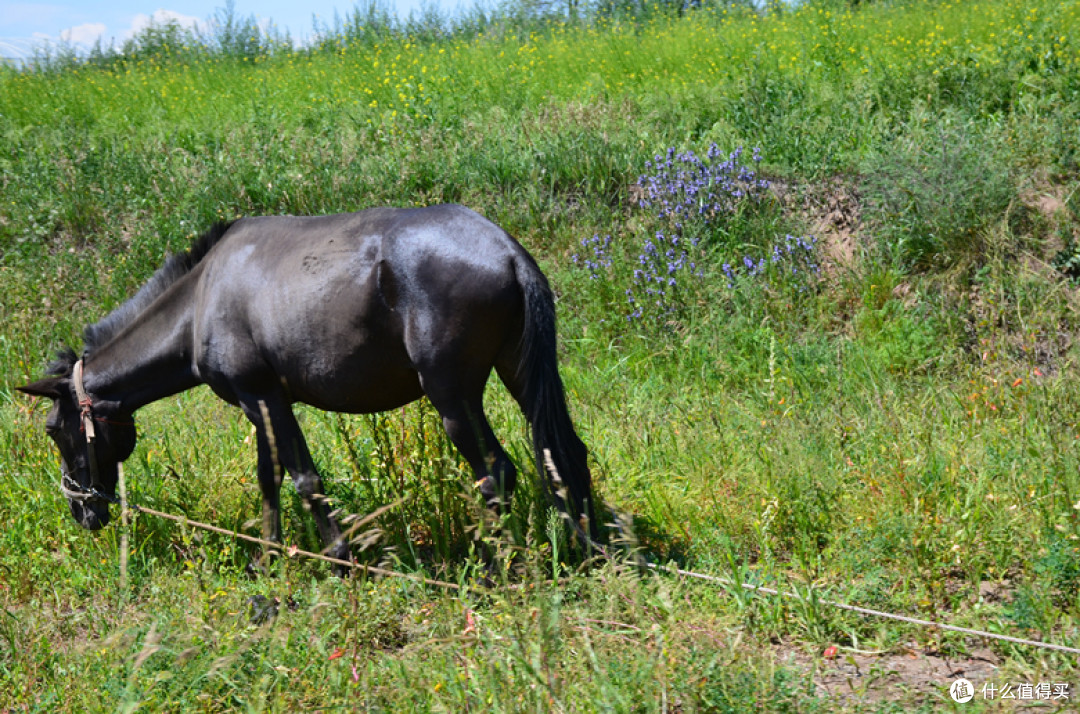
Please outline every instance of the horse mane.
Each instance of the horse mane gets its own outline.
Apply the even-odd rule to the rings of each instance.
[[[218,222],[193,242],[186,252],[169,256],[162,267],[129,299],[98,322],[86,326],[84,330],[84,350],[87,355],[107,343],[126,327],[152,303],[181,278],[193,270],[226,233],[233,222]],[[66,364],[68,372],[75,360],[68,361],[68,353],[61,352],[52,367],[61,368]]]
[[[72,374],[74,365],[78,358],[75,352],[70,347],[66,346],[57,352],[55,359],[50,363],[46,369],[46,374],[59,377],[68,377]]]

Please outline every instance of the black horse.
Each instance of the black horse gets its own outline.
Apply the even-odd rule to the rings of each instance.
[[[67,348],[49,368],[48,377],[18,389],[54,400],[45,428],[61,451],[62,487],[75,520],[91,531],[107,525],[120,463],[132,453],[137,437],[132,415],[144,405],[205,383],[221,398],[240,407],[256,428],[264,537],[280,543],[279,464],[288,470],[315,519],[322,539],[335,557],[350,557],[291,406],[297,401],[338,412],[367,413],[396,408],[426,395],[439,412],[449,437],[473,468],[479,489],[490,507],[504,506],[514,490],[517,471],[497,440],[483,412],[482,393],[493,366],[530,423],[540,472],[546,450],[569,495],[569,504],[552,489],[557,505],[594,536],[596,532],[586,448],[573,429],[557,367],[554,298],[539,265],[518,242],[490,221],[459,205],[412,209],[381,208],[324,217],[253,217],[213,227],[187,253],[171,257],[134,297],[85,331],[83,358]]]

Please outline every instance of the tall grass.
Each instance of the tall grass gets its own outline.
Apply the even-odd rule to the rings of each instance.
[[[466,588],[450,594],[399,581],[334,581],[318,566],[282,560],[273,578],[247,579],[248,551],[228,539],[138,516],[132,527],[129,592],[119,590],[119,531],[80,532],[55,486],[56,455],[42,432],[43,410],[11,389],[38,376],[49,354],[136,290],[170,252],[182,249],[213,220],[257,213],[317,214],[387,204],[467,203],[509,229],[539,258],[558,292],[561,371],[621,547],[719,574],[1076,646],[1080,640],[1078,413],[1075,286],[1052,263],[1077,241],[1078,4],[994,2],[812,3],[765,13],[717,3],[691,11],[581,9],[572,21],[532,9],[403,27],[357,9],[301,50],[269,42],[237,52],[159,28],[124,52],[0,70],[0,596],[0,701],[9,708],[106,711],[139,705],[172,711],[301,708],[567,710],[817,710],[844,706],[819,697],[813,681],[823,647],[965,655],[985,643],[732,592],[735,597],[609,563],[580,569],[570,561],[541,491],[525,480],[512,513],[500,523],[478,505],[467,470],[426,403],[378,416],[341,416],[297,409],[331,495],[345,512],[368,513],[393,502],[356,553],[363,560],[437,575]],[[250,529],[259,512],[249,425],[206,390],[194,390],[139,411],[140,444],[126,466],[133,500],[231,528]],[[670,221],[646,210],[638,183],[658,154],[706,153],[714,141],[724,153],[759,146],[770,190],[754,208],[711,216],[707,238],[685,249],[701,277],[681,285],[676,308],[648,321],[626,319],[645,241],[672,235]],[[992,643],[1004,681],[1065,681],[1076,674],[1075,660]],[[524,474],[532,474],[524,422],[505,390],[493,383],[486,394],[490,420]],[[297,498],[286,498],[286,541],[318,546]],[[795,245],[820,271],[798,281],[775,256]],[[918,687],[896,695],[905,705],[933,707],[934,697]],[[276,618],[259,615],[276,598]]]

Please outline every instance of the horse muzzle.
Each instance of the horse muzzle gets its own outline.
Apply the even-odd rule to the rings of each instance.
[[[69,500],[69,507],[73,517],[84,529],[95,531],[104,527],[110,522],[109,502],[101,498],[90,498],[83,500]]]

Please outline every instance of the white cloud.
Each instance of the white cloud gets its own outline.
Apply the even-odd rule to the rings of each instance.
[[[87,23],[63,30],[60,33],[59,38],[62,43],[79,46],[91,47],[98,40],[104,36],[107,30],[106,24],[101,23]]]
[[[185,28],[205,30],[205,22],[199,18],[164,9],[158,9],[151,15],[139,13],[134,16],[129,27],[118,32],[112,31],[103,23],[97,22],[85,23],[62,30],[57,37],[38,32],[33,33],[32,38],[36,43],[52,44],[57,42],[81,48],[91,48],[99,39],[108,43],[118,38],[121,42],[130,38],[151,25],[162,25],[173,22]]]
[[[34,38],[13,38],[5,37],[0,39],[0,64],[5,59],[19,59],[30,55],[35,41]]]
[[[127,39],[132,37],[137,33],[151,25],[163,25],[167,23],[175,23],[185,28],[201,30],[205,28],[205,22],[199,18],[182,14],[171,10],[157,9],[152,15],[140,14],[135,15],[130,28],[124,31],[121,35],[122,39]]]

